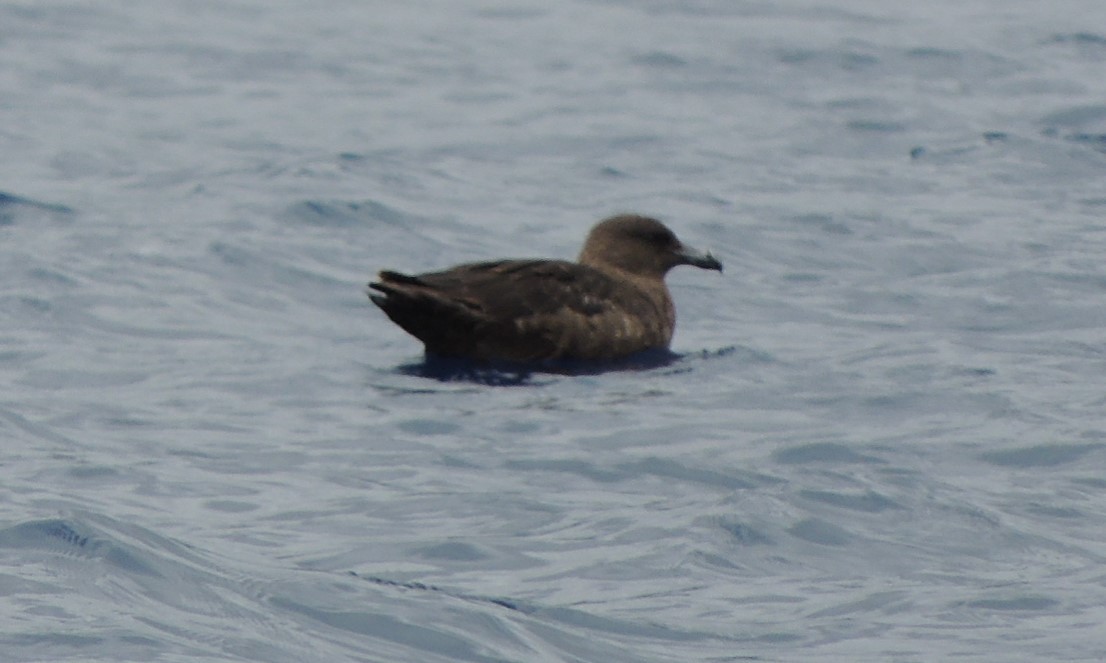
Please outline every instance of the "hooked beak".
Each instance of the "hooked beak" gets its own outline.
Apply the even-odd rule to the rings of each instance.
[[[708,252],[704,252],[682,244],[677,254],[680,260],[679,264],[685,264],[705,269],[716,270],[722,273],[723,269],[722,264]]]

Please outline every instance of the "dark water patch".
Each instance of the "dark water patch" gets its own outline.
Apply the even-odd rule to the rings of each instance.
[[[1074,520],[1088,518],[1089,514],[1074,508],[1064,507],[1058,507],[1050,505],[1037,503],[1028,505],[1024,508],[1025,512],[1030,514],[1049,518],[1070,519]]]
[[[489,555],[472,544],[461,542],[447,542],[411,550],[412,554],[428,559],[456,562],[475,562],[489,559]]]
[[[755,636],[752,640],[756,642],[760,642],[772,644],[787,644],[799,642],[807,638],[806,634],[783,632],[773,632]],[[738,657],[734,660],[754,660],[759,661],[772,659],[763,659],[759,657]]]
[[[880,63],[880,59],[874,55],[857,51],[796,49],[788,49],[779,53],[777,57],[781,63],[796,66],[827,66],[846,71],[853,72],[871,69]]]
[[[0,530],[0,548],[45,550],[59,554],[100,559],[126,572],[159,578],[159,573],[136,553],[106,534],[63,519],[48,519],[22,523]]]
[[[959,147],[943,148],[937,149],[923,145],[918,145],[910,148],[909,154],[911,159],[918,160],[935,160],[935,162],[949,162],[949,160],[958,160],[962,157],[974,151],[973,147]]]
[[[533,612],[534,608],[512,599],[500,597],[487,597],[456,592],[440,586],[409,580],[398,580],[377,576],[362,575],[350,570],[349,575],[374,585],[407,591],[438,594],[471,601],[484,602],[511,610],[526,613]]]
[[[1074,462],[1093,452],[1103,448],[1102,444],[1045,444],[1009,450],[983,453],[979,457],[982,461],[1001,466],[1028,468],[1033,467],[1050,467]]]
[[[119,470],[113,467],[98,465],[85,465],[70,468],[67,472],[68,475],[76,479],[90,480],[93,479],[114,479],[120,475]]]
[[[720,555],[697,551],[688,556],[689,560],[693,560],[703,567],[722,571],[724,573],[729,574],[742,571],[742,567],[733,561]]]
[[[430,419],[414,419],[399,423],[397,427],[402,431],[421,436],[431,436],[448,434],[456,432],[462,427],[453,422]]]
[[[1082,486],[1098,490],[1106,490],[1106,478],[1098,477],[1080,477],[1072,480],[1073,484]]]
[[[911,58],[926,60],[959,61],[962,57],[962,53],[945,49],[930,47],[919,47],[906,50],[906,55]]]
[[[773,456],[777,462],[786,464],[829,463],[846,463],[853,464],[860,463],[867,464],[879,462],[876,457],[860,454],[844,445],[836,443],[813,443],[811,444],[795,446],[775,452]]]
[[[73,212],[73,209],[64,205],[41,202],[0,191],[0,208],[21,206],[38,209],[51,212],[68,214]]]
[[[16,306],[24,312],[29,313],[47,313],[53,311],[54,308],[50,300],[37,297],[23,295],[21,296],[7,296],[0,298],[0,301],[14,302]]]
[[[647,53],[641,54],[633,57],[631,61],[635,64],[651,68],[681,68],[687,66],[687,61],[674,54],[662,51],[652,51]]]
[[[453,591],[443,587],[414,581],[398,581],[377,576],[363,576],[351,571],[352,576],[376,585],[414,592],[436,594],[466,601],[492,605],[523,614],[539,618],[543,622],[554,622],[593,632],[655,638],[671,641],[699,641],[707,634],[690,630],[678,630],[647,621],[627,621],[595,614],[575,608],[542,606],[504,597],[485,596]],[[352,613],[325,611],[328,623],[331,615],[341,614],[340,622],[349,624],[376,625],[375,618],[371,623],[355,618]],[[279,599],[278,604],[298,611],[307,606],[285,599]],[[463,649],[453,653],[451,660],[468,660]],[[462,654],[461,659],[457,659],[457,654]]]
[[[204,508],[224,513],[243,513],[257,510],[261,506],[255,503],[232,500],[209,500],[203,504]]]
[[[979,134],[979,139],[958,139],[941,146],[918,145],[912,148],[909,153],[912,160],[928,160],[940,163],[959,162],[972,155],[981,154],[981,149],[988,147],[995,149],[1004,145],[1020,144],[1025,145],[1025,140],[1019,140],[1018,136],[1002,130],[988,130]]]
[[[53,649],[59,647],[66,647],[78,649],[104,644],[106,639],[95,636],[87,636],[52,632],[43,634],[23,633],[17,633],[5,636],[4,640],[11,646],[20,646]]]
[[[740,477],[711,470],[688,467],[667,459],[652,457],[637,462],[618,466],[633,475],[647,474],[659,477],[697,483],[730,490],[752,489],[758,487],[758,483]]]
[[[1062,33],[1054,35],[1047,41],[1050,43],[1067,44],[1090,45],[1100,47],[1106,50],[1106,36],[1088,32],[1076,32],[1074,33]]]
[[[508,435],[527,435],[536,433],[541,430],[541,426],[535,422],[510,420],[498,423],[498,429]]]
[[[418,227],[422,218],[373,200],[353,201],[308,200],[296,203],[287,208],[281,218],[291,224],[303,224],[315,226],[345,228],[385,225],[403,228]]]
[[[297,266],[284,258],[264,251],[220,240],[209,243],[209,251],[229,266],[246,270],[256,278],[298,288],[320,288],[329,294],[350,287],[347,282],[317,271]],[[251,299],[250,304],[258,308],[273,309],[283,304],[263,293]]]
[[[515,7],[506,6],[502,7],[493,7],[477,9],[472,13],[477,17],[489,19],[514,21],[534,19],[546,16],[549,12],[544,8],[536,8],[516,6]]]
[[[621,469],[614,471],[607,469],[599,469],[593,464],[586,461],[574,459],[557,460],[551,459],[547,460],[527,460],[509,461],[502,466],[511,470],[549,472],[560,474],[565,472],[585,477],[599,483],[610,483],[624,481],[639,475],[635,472],[626,472]]]
[[[1072,107],[1052,112],[1041,118],[1039,122],[1044,128],[1046,135],[1053,135],[1067,133],[1063,130],[1072,131],[1091,131],[1095,128],[1106,125],[1106,105],[1095,105],[1091,104]]]
[[[233,266],[243,266],[248,265],[257,260],[256,256],[252,253],[238,246],[222,241],[214,241],[209,246],[209,251],[227,264]]]
[[[724,532],[736,542],[743,545],[765,545],[774,543],[771,538],[754,527],[740,521],[727,518],[719,518],[715,520],[715,525]]]
[[[33,220],[44,215],[56,218],[73,214],[73,209],[63,205],[41,202],[0,191],[0,227],[14,225],[19,222]]]
[[[1067,140],[1076,143],[1089,146],[1100,151],[1106,151],[1106,133],[1097,133],[1077,132],[1063,136]]]
[[[272,598],[271,603],[278,607],[303,615],[318,623],[340,630],[392,642],[425,654],[442,656],[448,660],[499,663],[506,660],[496,657],[485,656],[474,642],[440,629],[409,623],[390,614],[375,613],[364,610],[339,610],[314,607],[290,598]]]
[[[1106,36],[1096,33],[1082,32],[1062,33],[1054,35],[1044,43],[1050,45],[1067,47],[1070,53],[1081,59],[1099,62],[1106,58]]]
[[[88,542],[89,536],[78,533],[70,524],[63,521],[42,521],[38,523],[29,523],[27,526],[31,533],[39,533],[51,538],[59,540],[67,544],[75,546],[79,548],[84,548]]]
[[[70,286],[75,286],[78,282],[73,278],[60,271],[54,269],[39,267],[35,267],[27,271],[28,278],[41,282],[53,285]]]
[[[919,80],[949,79],[962,83],[980,80],[992,80],[1019,71],[1023,65],[1016,60],[1003,57],[991,51],[969,49],[965,50],[953,50],[929,47],[918,47],[900,51],[896,48],[885,58],[892,63],[889,68],[897,67],[910,73]]]
[[[1017,612],[1046,610],[1058,606],[1060,601],[1050,598],[1038,596],[1027,596],[1005,599],[981,599],[966,603],[967,607],[998,611],[1013,611]]]
[[[447,593],[446,589],[436,586],[416,581],[402,581],[376,576],[372,576],[362,575],[354,571],[349,571],[349,575],[370,583],[378,585],[403,589],[422,591]]]
[[[893,501],[876,493],[869,491],[863,494],[850,494],[828,491],[804,490],[799,493],[803,498],[832,506],[861,512],[876,513],[892,509],[898,509],[902,508]]]
[[[32,422],[21,415],[7,408],[0,407],[0,421],[5,423],[16,429],[20,430],[34,438],[50,444],[71,448],[83,446],[72,439],[56,432],[48,426],[37,422]]]
[[[886,120],[868,119],[856,119],[847,122],[846,126],[850,131],[873,133],[899,133],[906,131],[906,126],[901,123]]]
[[[909,594],[904,591],[893,591],[877,592],[854,601],[850,601],[824,609],[812,612],[807,617],[813,619],[817,619],[825,617],[836,617],[846,615],[855,615],[859,613],[877,613],[883,615],[893,612],[899,612],[909,605]]]
[[[95,389],[127,386],[142,383],[150,377],[148,373],[142,373],[131,371],[97,371],[75,370],[40,370],[30,372],[19,380],[20,384],[43,389],[50,389],[91,388]]]
[[[707,634],[690,630],[677,630],[646,620],[625,621],[595,614],[578,609],[562,607],[536,609],[534,613],[543,618],[555,620],[560,623],[593,631],[598,631],[610,634],[626,635],[645,638],[657,638],[673,641],[699,641]]]
[[[790,534],[798,538],[815,544],[831,546],[845,546],[854,538],[845,530],[822,519],[810,518],[798,522],[787,530]]]
[[[781,280],[789,283],[798,284],[815,284],[820,283],[826,279],[824,275],[808,272],[794,272],[781,275]]]
[[[816,229],[827,234],[842,235],[853,235],[852,229],[845,223],[836,219],[832,216],[828,214],[813,213],[815,214],[805,214],[794,217],[791,220],[799,225]]]

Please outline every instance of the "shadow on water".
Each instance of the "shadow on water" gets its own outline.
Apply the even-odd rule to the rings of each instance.
[[[621,359],[605,361],[563,360],[526,363],[484,361],[425,355],[422,361],[397,367],[396,371],[405,375],[428,378],[442,382],[468,382],[492,386],[531,386],[537,384],[533,378],[541,375],[588,376],[614,372],[644,371],[674,366],[688,359],[704,359],[731,354],[735,348],[725,348],[715,351],[702,351],[698,353],[678,354],[666,349],[647,350]]]

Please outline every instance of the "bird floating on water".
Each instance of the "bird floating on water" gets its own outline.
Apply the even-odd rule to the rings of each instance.
[[[670,229],[656,219],[637,215],[618,215],[599,222],[589,233],[577,262],[543,259],[512,259],[462,264],[443,271],[409,275],[387,270],[379,272],[379,280],[369,284],[369,298],[396,324],[424,343],[426,355],[482,360],[526,363],[564,360],[613,361],[647,350],[667,349],[675,329],[675,308],[663,277],[677,264],[722,271],[722,264],[708,252],[701,252],[681,243]]]

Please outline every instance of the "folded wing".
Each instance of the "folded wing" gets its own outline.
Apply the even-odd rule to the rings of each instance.
[[[428,353],[446,356],[528,361],[564,358],[595,359],[615,358],[650,348],[667,346],[671,336],[671,317],[657,297],[591,268],[571,262],[548,260],[507,260],[463,265],[444,271],[411,276],[389,271],[381,272],[379,280],[370,284],[370,298],[398,325],[424,342]]]

